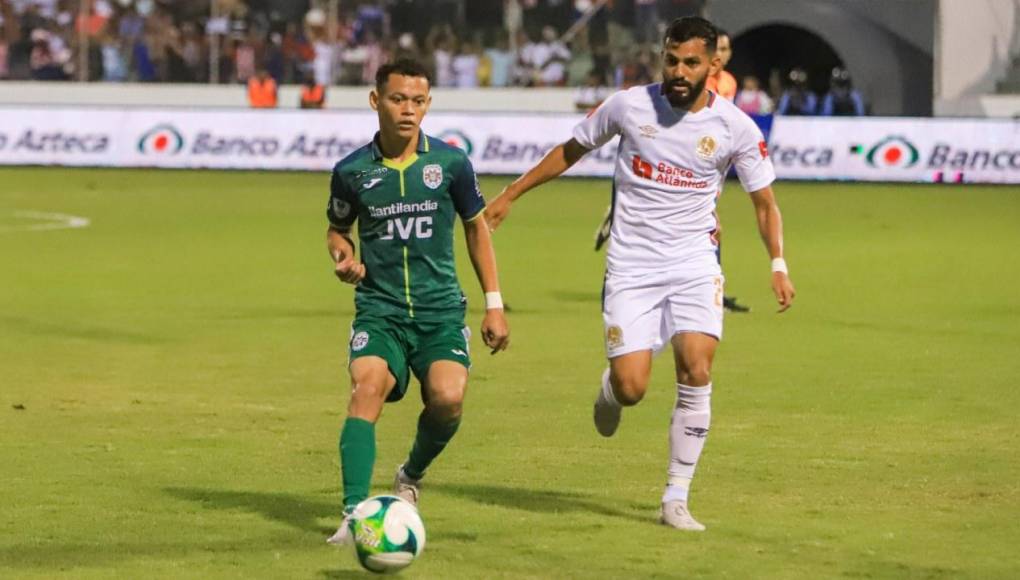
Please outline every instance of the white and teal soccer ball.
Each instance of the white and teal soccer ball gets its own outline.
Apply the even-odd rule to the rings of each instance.
[[[350,520],[351,530],[358,559],[362,566],[370,571],[380,573],[392,573],[408,566],[421,554],[425,544],[425,532],[424,525],[416,507],[412,504],[398,497],[390,495],[381,495],[366,499],[355,507]]]

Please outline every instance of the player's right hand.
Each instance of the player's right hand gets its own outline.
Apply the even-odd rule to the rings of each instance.
[[[506,349],[509,345],[509,327],[505,317],[504,310],[500,308],[498,309],[488,309],[482,323],[481,329],[483,342],[492,349],[491,354],[495,354]]]
[[[335,275],[343,282],[356,285],[365,277],[365,265],[359,262],[356,262],[352,256],[347,256],[335,263]]]
[[[793,284],[788,275],[782,272],[774,272],[772,275],[772,287],[778,302],[779,308],[778,312],[782,313],[789,309],[792,305],[793,300],[796,294]]]
[[[508,215],[510,211],[511,201],[510,197],[504,188],[503,192],[490,202],[485,209],[485,218],[490,230],[494,231]]]

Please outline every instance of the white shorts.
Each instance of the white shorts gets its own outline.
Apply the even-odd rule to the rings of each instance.
[[[604,287],[603,306],[604,334],[608,359],[642,350],[659,351],[669,343],[675,334],[689,332],[703,333],[721,339],[723,322],[723,296],[724,278],[716,266],[715,268],[700,268],[696,271],[634,276],[607,274]]]

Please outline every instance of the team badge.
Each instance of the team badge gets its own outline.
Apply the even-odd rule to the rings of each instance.
[[[342,219],[348,216],[351,210],[351,204],[341,199],[333,198],[332,203],[333,212],[337,219]]]
[[[363,349],[368,343],[369,337],[368,333],[364,331],[360,331],[353,336],[351,342],[351,351],[359,351]]]
[[[443,174],[442,167],[437,164],[432,164],[424,166],[423,170],[423,181],[426,186],[431,189],[436,189],[443,183]]]
[[[700,138],[696,147],[696,152],[699,157],[706,160],[711,159],[717,148],[717,144],[714,138],[707,135]]]
[[[616,348],[621,346],[624,344],[623,339],[623,333],[621,327],[615,325],[607,327],[606,334],[606,341],[608,348]]]

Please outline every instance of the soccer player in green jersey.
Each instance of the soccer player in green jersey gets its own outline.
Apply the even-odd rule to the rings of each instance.
[[[375,458],[375,426],[385,402],[398,401],[405,395],[412,372],[421,384],[424,408],[419,417],[416,436],[406,461],[397,469],[393,492],[417,505],[421,480],[432,461],[442,452],[459,427],[468,376],[470,331],[464,324],[466,301],[456,275],[453,246],[456,216],[462,219],[468,253],[485,295],[486,311],[481,327],[483,341],[495,354],[509,345],[509,332],[499,291],[496,261],[484,215],[485,206],[471,162],[463,151],[424,134],[419,126],[431,103],[429,75],[419,63],[404,59],[380,67],[369,103],[378,112],[379,130],[374,139],[339,162],[332,171],[328,216],[327,245],[339,280],[355,285],[356,316],[351,329],[349,370],[352,384],[352,393],[339,444],[345,519],[329,543],[346,544],[351,536],[348,515],[368,495]],[[361,257],[356,260],[351,231],[357,221]]]

